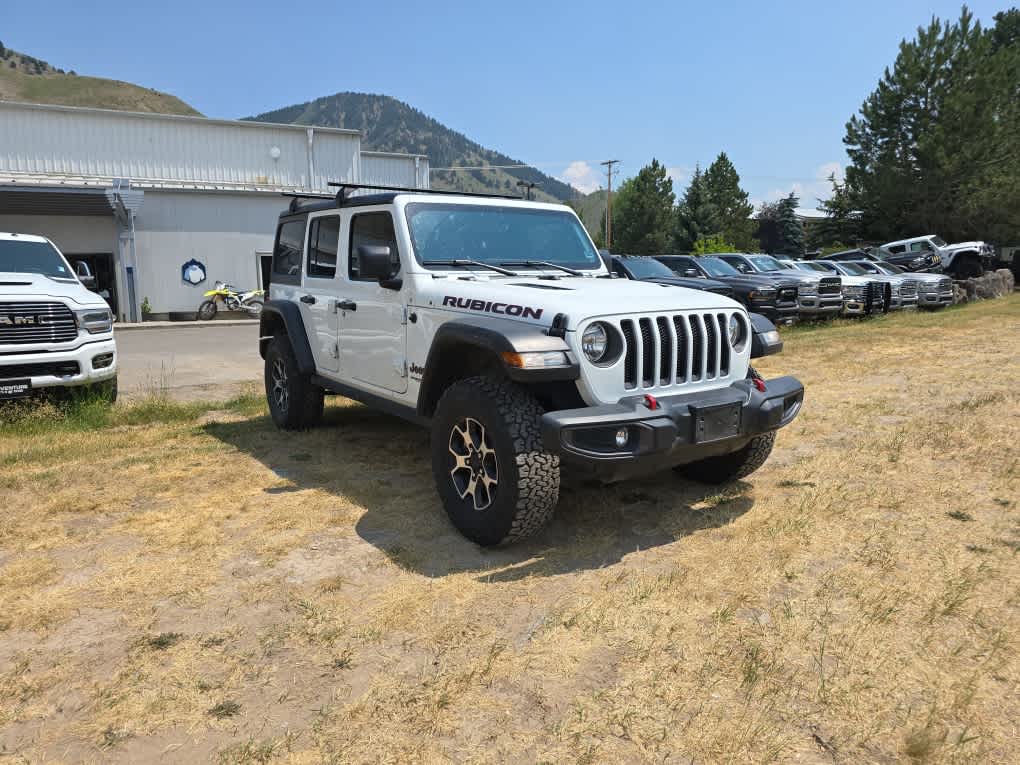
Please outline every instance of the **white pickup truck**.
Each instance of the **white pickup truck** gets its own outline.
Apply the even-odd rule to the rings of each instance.
[[[92,389],[113,401],[117,391],[117,354],[113,331],[113,315],[107,303],[85,285],[91,280],[83,263],[81,278],[53,243],[44,237],[25,234],[0,232],[0,400],[28,397],[36,392],[75,388]]]
[[[746,476],[765,463],[777,431],[798,416],[805,390],[792,376],[763,380],[750,367],[751,358],[776,352],[783,346],[772,324],[725,296],[681,287],[612,278],[576,214],[568,207],[510,199],[407,190],[350,197],[342,187],[335,200],[295,200],[279,219],[268,301],[261,316],[260,350],[265,362],[265,385],[271,418],[283,429],[301,429],[319,422],[325,393],[344,395],[431,428],[432,471],[445,509],[460,532],[481,545],[497,545],[530,536],[547,523],[558,500],[561,466],[608,482],[676,468],[697,480],[719,483]]]

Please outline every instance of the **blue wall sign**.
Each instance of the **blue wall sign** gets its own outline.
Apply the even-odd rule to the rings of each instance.
[[[193,258],[182,265],[182,280],[187,283],[194,285],[202,284],[207,278],[205,265]]]

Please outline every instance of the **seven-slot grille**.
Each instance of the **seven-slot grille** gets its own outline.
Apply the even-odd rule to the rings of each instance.
[[[56,302],[2,302],[0,306],[0,344],[57,343],[71,341],[77,337],[78,331],[73,312],[64,304]]]
[[[627,389],[664,387],[725,377],[729,375],[731,352],[728,337],[728,325],[730,314],[722,312],[664,315],[621,320],[619,324],[624,338],[624,382]]]

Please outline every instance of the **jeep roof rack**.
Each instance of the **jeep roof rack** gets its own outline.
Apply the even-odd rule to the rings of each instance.
[[[384,192],[429,194],[517,200],[524,200],[523,196],[441,190],[382,185],[339,182],[330,182],[326,185],[338,188],[336,195],[311,192],[283,192],[283,196],[291,198],[288,213],[304,212],[378,201],[376,197],[383,195],[370,195],[359,197],[348,196],[348,190],[367,189]]]
[[[336,198],[338,206],[343,206],[347,198],[346,190],[369,189],[380,191],[385,191],[407,193],[417,193],[459,196],[506,199],[517,200],[523,200],[524,196],[473,192],[465,192],[449,190],[438,190],[396,186],[340,182],[327,182],[328,186],[338,188]]]

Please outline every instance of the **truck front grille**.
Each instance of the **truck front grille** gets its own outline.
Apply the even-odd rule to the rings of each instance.
[[[61,362],[43,362],[16,364],[6,364],[0,363],[0,379],[8,379],[45,376],[68,377],[80,374],[80,368],[77,361],[63,361]]]
[[[879,282],[869,282],[866,287],[865,292],[865,299],[866,311],[871,312],[880,311],[884,309],[885,305],[885,293],[886,285]]]
[[[902,282],[900,289],[900,296],[904,299],[913,299],[917,297],[918,293],[918,282],[911,280],[906,280]]]
[[[77,337],[78,331],[74,315],[66,305],[56,302],[0,302],[0,345],[9,344],[37,344],[69,342]]]
[[[947,294],[951,296],[953,293],[953,287],[952,280],[948,278],[944,278],[939,281],[937,289],[940,294]]]
[[[624,340],[624,382],[627,389],[664,387],[726,377],[729,375],[731,352],[728,339],[729,312],[664,315],[621,320],[619,324]]]
[[[822,277],[819,283],[818,292],[820,296],[841,295],[841,279],[837,277]]]

